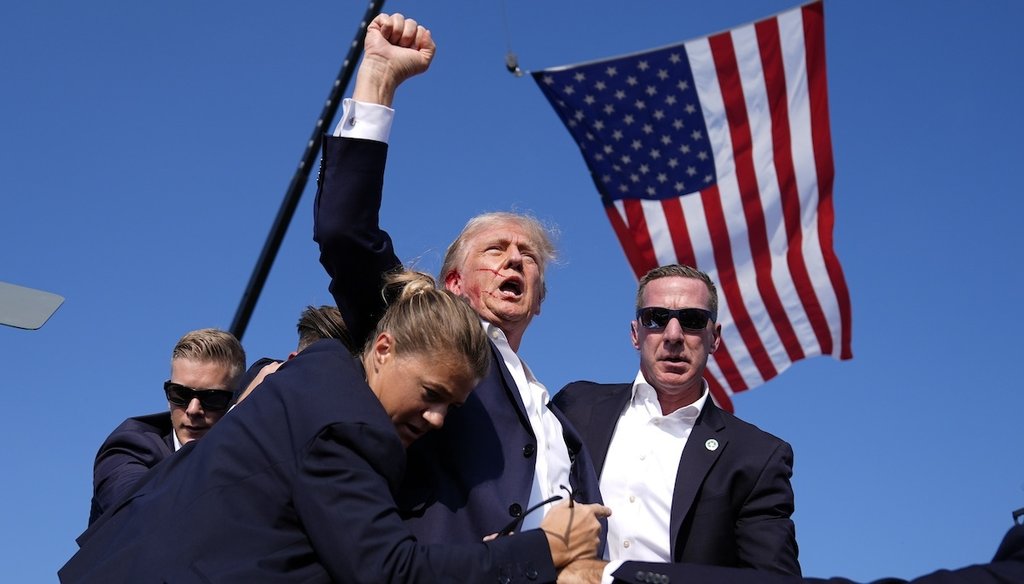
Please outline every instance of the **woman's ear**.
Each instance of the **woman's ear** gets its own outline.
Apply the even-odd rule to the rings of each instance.
[[[393,357],[394,351],[394,340],[392,335],[386,331],[379,334],[373,343],[371,348],[372,354],[372,361],[375,371],[379,369],[383,364]]]

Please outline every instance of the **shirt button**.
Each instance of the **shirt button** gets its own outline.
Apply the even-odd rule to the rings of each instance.
[[[636,497],[632,495],[629,496],[629,501],[630,503],[634,503],[636,499]]]
[[[641,454],[640,456],[639,454],[639,458],[642,462],[643,461],[646,459],[646,455],[645,454]]]
[[[517,503],[513,503],[508,509],[510,516],[515,517],[520,517],[523,512],[522,507]]]
[[[536,447],[533,443],[528,443],[523,447],[522,451],[524,458],[529,458],[533,457],[536,451]]]
[[[629,548],[630,546],[630,542],[629,540],[625,540],[623,543],[623,547],[625,548]]]

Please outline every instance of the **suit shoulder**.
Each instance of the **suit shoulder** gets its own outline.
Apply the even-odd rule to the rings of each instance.
[[[107,440],[120,436],[128,435],[153,434],[161,437],[169,434],[172,430],[172,424],[169,412],[161,412],[147,415],[132,417],[125,420],[113,430]]]
[[[628,391],[631,386],[630,384],[610,384],[579,380],[567,384],[552,397],[551,401],[560,409],[564,409],[578,403],[583,403],[611,396],[623,391]]]
[[[358,380],[362,381],[364,377],[359,361],[352,355],[341,341],[336,339],[322,339],[315,342],[300,352],[294,358],[284,362],[281,367],[273,376],[268,376],[264,382],[273,385],[290,384],[294,386],[315,385],[333,386],[339,383]],[[294,392],[294,387],[288,389]]]
[[[353,357],[342,342],[336,339],[324,339],[314,343],[302,351],[294,358],[286,362],[274,374],[267,377],[258,391],[268,396],[266,400],[277,402],[284,411],[284,415],[301,421],[301,427],[314,429],[314,434],[333,424],[366,423],[383,427],[394,434],[394,428],[383,408],[366,383],[362,365],[357,358]]]
[[[148,466],[153,465],[172,453],[173,449],[169,440],[173,431],[169,412],[130,418],[121,423],[104,441],[99,448],[96,455],[96,465],[105,460],[126,456],[139,460]]]
[[[723,420],[724,424],[733,434],[742,439],[755,443],[770,445],[773,450],[780,446],[784,446],[792,451],[792,449],[788,442],[762,429],[755,425],[716,407]]]

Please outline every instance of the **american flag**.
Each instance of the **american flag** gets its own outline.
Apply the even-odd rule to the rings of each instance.
[[[847,286],[833,246],[833,169],[825,71],[823,8],[820,0],[729,31],[659,49],[610,59],[531,73],[579,146],[615,232],[637,277],[662,264],[683,263],[707,272],[718,285],[723,344],[709,361],[706,377],[716,402],[732,412],[732,395],[764,383],[803,358],[822,354],[851,359],[851,311]]]

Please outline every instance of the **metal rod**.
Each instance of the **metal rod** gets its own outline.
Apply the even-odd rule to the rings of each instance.
[[[310,171],[318,155],[326,125],[333,121],[363,49],[366,27],[380,12],[385,0],[371,0],[339,73],[334,83],[303,154],[302,158],[289,186],[240,302],[229,331],[241,340],[249,323],[256,304],[308,180]]]

